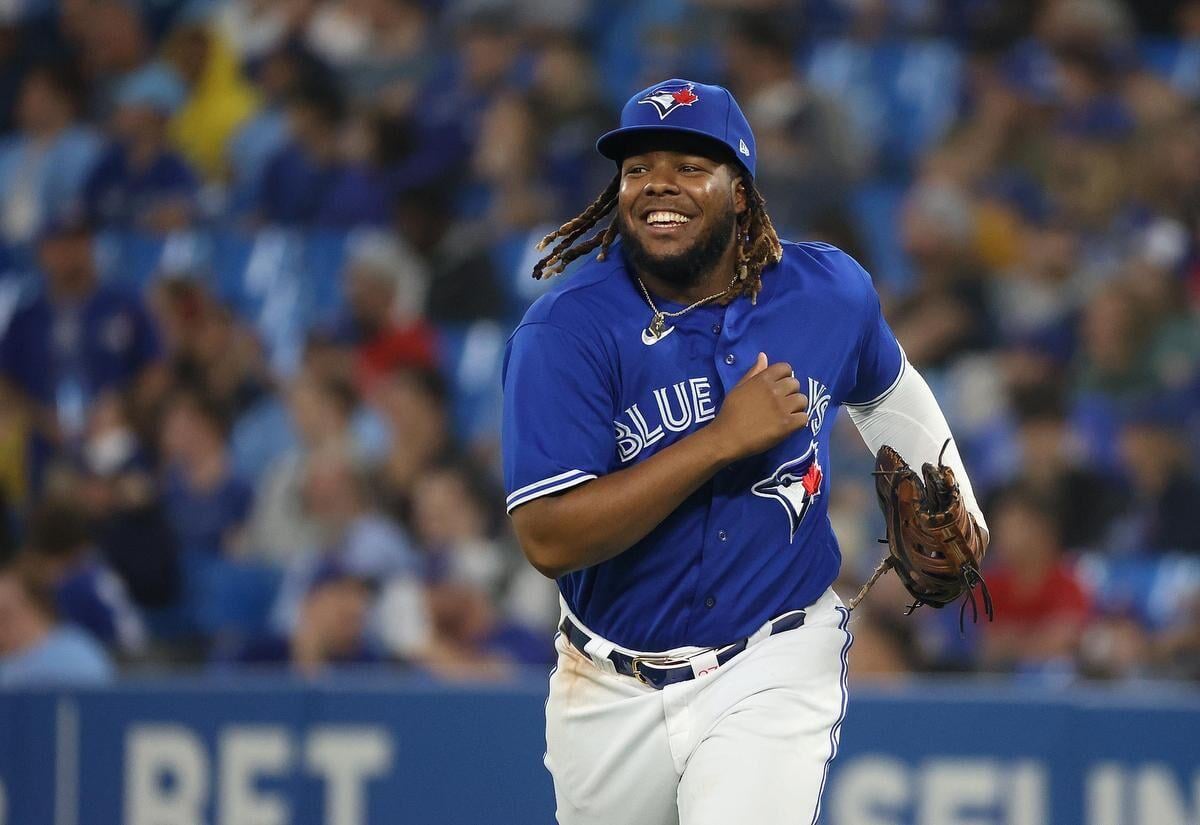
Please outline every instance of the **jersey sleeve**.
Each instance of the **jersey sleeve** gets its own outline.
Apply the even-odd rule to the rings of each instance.
[[[509,341],[503,369],[503,399],[502,446],[507,512],[534,499],[563,491],[607,472],[614,453],[613,417],[614,393],[611,370],[605,368],[602,358],[576,335],[547,322],[522,324]]]
[[[904,371],[906,360],[898,341],[883,315],[879,297],[867,272],[850,258],[849,263],[857,270],[864,282],[866,291],[865,316],[853,389],[848,393],[844,403],[853,406],[869,406],[883,399],[896,387]]]

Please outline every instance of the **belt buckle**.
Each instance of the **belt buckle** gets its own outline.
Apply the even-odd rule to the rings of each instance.
[[[641,683],[649,687],[655,688],[641,672],[639,666],[642,663],[651,663],[658,667],[665,668],[670,668],[682,666],[689,664],[689,660],[669,657],[653,656],[631,656],[631,668],[633,672],[633,676]]]
[[[632,674],[639,682],[648,687],[653,687],[639,669],[639,664],[644,661],[651,661],[653,657],[649,657],[633,656],[631,666]]]

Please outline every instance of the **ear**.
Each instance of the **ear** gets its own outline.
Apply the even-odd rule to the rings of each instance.
[[[735,213],[739,215],[745,213],[748,207],[748,192],[746,183],[744,177],[738,177],[733,181],[734,193]]]

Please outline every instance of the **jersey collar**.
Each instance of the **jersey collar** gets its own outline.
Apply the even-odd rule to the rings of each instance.
[[[725,316],[725,323],[726,329],[731,336],[738,337],[747,330],[752,322],[756,309],[765,308],[777,293],[782,261],[767,268],[763,274],[762,288],[755,304],[747,296],[740,296],[730,304]]]

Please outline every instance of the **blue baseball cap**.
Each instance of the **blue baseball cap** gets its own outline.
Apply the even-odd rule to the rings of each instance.
[[[187,102],[187,89],[175,71],[163,63],[154,63],[133,71],[120,81],[115,96],[117,106],[144,107],[155,110],[166,116],[171,116]]]
[[[622,109],[619,128],[603,134],[596,143],[597,152],[619,163],[627,154],[631,139],[647,133],[682,133],[708,138],[726,148],[744,169],[753,177],[756,163],[756,145],[749,123],[731,93],[726,88],[680,79],[671,79],[653,85],[632,96]]]

